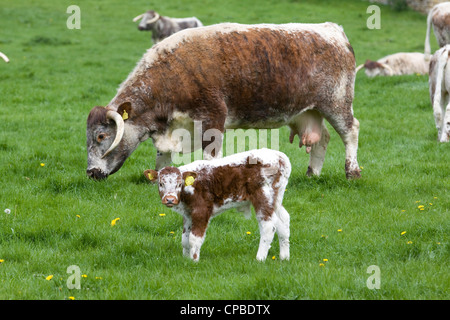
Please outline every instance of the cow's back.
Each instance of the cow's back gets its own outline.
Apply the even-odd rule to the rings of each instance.
[[[322,104],[339,104],[339,100],[352,101],[353,93],[355,61],[353,51],[341,27],[333,23],[318,24],[254,25],[223,24],[180,31],[151,48],[144,56],[140,64],[145,71],[140,71],[148,76],[153,97],[160,100],[174,99],[163,103],[172,103],[181,111],[192,110],[193,100],[200,109],[202,103],[210,107],[220,100],[227,106],[229,118],[240,119],[239,127],[245,127],[245,123],[253,124],[269,118],[276,122],[279,115],[281,123],[286,117],[297,114],[301,109]],[[168,92],[176,92],[176,95],[167,95]]]

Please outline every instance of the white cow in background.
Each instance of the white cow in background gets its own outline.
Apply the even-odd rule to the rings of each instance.
[[[449,101],[450,85],[450,68],[448,67],[448,63],[450,51],[450,45],[446,45],[437,51],[435,53],[431,58],[430,64],[429,81],[429,87],[431,103],[432,104],[436,127],[438,131],[438,140],[441,142],[449,142],[450,138],[450,105]]]
[[[425,43],[425,56],[428,61],[431,55],[430,40],[430,30],[432,25],[438,43],[441,48],[447,44],[450,44],[450,2],[446,2],[435,5],[429,12],[427,19],[427,29]]]
[[[426,60],[424,53],[412,52],[400,52],[382,58],[376,61],[366,60],[365,64],[361,64],[356,69],[357,73],[361,68],[365,68],[365,72],[368,77],[383,76],[405,75],[412,74],[428,74],[429,70],[429,61]]]

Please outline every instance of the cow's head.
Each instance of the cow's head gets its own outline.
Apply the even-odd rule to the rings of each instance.
[[[142,31],[146,30],[147,31],[152,30],[154,23],[160,19],[160,15],[156,12],[152,10],[150,10],[145,13],[138,16],[133,19],[133,22],[135,22],[141,19],[141,20],[138,26],[138,29]]]
[[[123,103],[116,112],[107,108],[98,106],[93,108],[90,112],[87,121],[87,144],[88,160],[87,175],[96,180],[100,180],[105,178],[119,170],[127,158],[136,148],[140,141],[141,135],[132,123],[127,123],[131,108],[130,103]]]
[[[144,176],[152,182],[158,182],[159,194],[163,204],[168,207],[172,207],[179,204],[180,200],[180,195],[183,189],[184,188],[192,186],[195,180],[196,176],[196,172],[181,172],[178,168],[174,167],[166,167],[158,171],[152,170],[148,170],[144,171]]]
[[[383,76],[392,76],[394,72],[390,66],[385,63],[381,63],[377,61],[367,60],[366,61],[364,65],[363,65],[365,69],[365,72],[368,77]]]

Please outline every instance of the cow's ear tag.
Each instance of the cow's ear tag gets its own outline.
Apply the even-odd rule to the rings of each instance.
[[[128,118],[128,114],[125,109],[124,111],[123,109],[123,113],[122,116],[123,120],[127,120]]]
[[[147,175],[149,180],[153,180],[154,178],[151,172],[147,172],[149,173]]]
[[[185,180],[185,186],[189,186],[193,185],[193,184],[195,180],[196,179],[192,176],[187,176]]]

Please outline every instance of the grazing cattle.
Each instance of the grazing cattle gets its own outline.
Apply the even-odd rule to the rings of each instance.
[[[361,68],[365,68],[365,72],[368,77],[383,76],[405,75],[412,74],[428,74],[429,68],[429,61],[426,60],[424,54],[415,52],[409,53],[402,53],[404,52],[389,55],[376,61],[366,60],[366,62],[355,69],[357,73]]]
[[[429,12],[427,19],[427,27],[425,43],[425,58],[429,61],[431,53],[430,40],[430,29],[432,25],[435,36],[440,47],[450,44],[450,2],[446,2],[435,5]]]
[[[450,68],[448,63],[450,51],[450,45],[447,45],[435,52],[430,61],[429,84],[429,88],[431,103],[432,104],[436,127],[438,132],[438,141],[443,142],[449,142],[450,138],[450,104],[449,100],[450,88]]]
[[[260,230],[260,243],[256,258],[261,261],[266,259],[275,231],[279,237],[280,253],[280,259],[289,259],[289,225],[290,217],[282,204],[284,194],[291,170],[290,162],[287,156],[281,152],[268,149],[260,149],[235,154],[224,158],[211,160],[199,160],[180,167],[165,167],[158,172],[153,170],[147,170],[143,173],[150,181],[159,183],[159,193],[163,204],[177,212],[183,216],[183,233],[182,238],[183,254],[189,257],[195,261],[199,260],[201,248],[210,219],[228,209],[235,208],[250,218],[251,214],[250,204],[254,207]]]
[[[345,168],[347,178],[360,178],[360,170],[357,160],[359,122],[353,115],[352,103],[354,94],[355,60],[352,48],[341,27],[333,23],[314,24],[256,25],[246,25],[227,23],[181,31],[150,48],[128,77],[120,86],[116,95],[105,108],[97,106],[92,109],[87,120],[88,177],[102,179],[117,171],[142,141],[151,138],[157,150],[156,166],[157,170],[170,164],[171,153],[190,152],[197,146],[203,149],[203,159],[220,158],[224,130],[228,128],[278,128],[287,124],[291,128],[290,142],[296,135],[300,137],[299,147],[305,145],[310,157],[307,175],[320,175],[330,136],[324,122],[324,118],[333,126],[344,142],[346,153]],[[201,142],[187,151],[180,136],[173,133],[179,128],[192,131],[196,122],[201,122]],[[212,139],[217,148],[209,149]],[[207,136],[213,131],[214,137]]]
[[[154,44],[159,42],[173,34],[181,30],[189,28],[202,27],[203,25],[201,21],[195,17],[183,18],[172,18],[164,16],[160,16],[156,11],[150,10],[134,18],[133,21],[134,22],[141,20],[137,28],[142,31],[152,31],[152,39]]]
[[[9,62],[9,60],[7,56],[1,52],[0,51],[0,56],[5,62]]]

